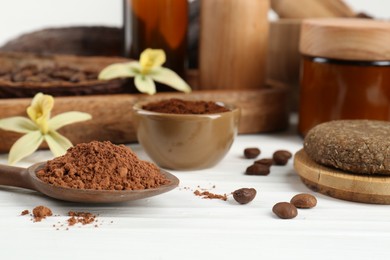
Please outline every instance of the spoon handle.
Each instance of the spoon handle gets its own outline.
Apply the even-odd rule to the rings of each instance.
[[[28,172],[26,168],[16,167],[4,165],[0,165],[0,185],[19,187],[28,189],[35,190],[29,180]]]

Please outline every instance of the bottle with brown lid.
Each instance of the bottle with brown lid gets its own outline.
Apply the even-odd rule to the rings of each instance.
[[[300,101],[298,131],[304,136],[313,126],[323,122],[340,119],[363,119],[390,120],[390,23],[364,19],[352,19],[334,18],[332,19],[310,19],[303,21],[301,30],[300,49],[302,56]]]
[[[141,53],[145,48],[163,49],[167,55],[167,60],[164,66],[173,70],[183,77],[185,73],[186,64],[188,16],[188,0],[124,0],[124,28],[125,56],[138,60]]]

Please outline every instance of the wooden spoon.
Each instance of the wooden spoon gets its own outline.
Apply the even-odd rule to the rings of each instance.
[[[46,163],[37,163],[28,168],[24,168],[2,165],[0,165],[0,185],[19,187],[37,191],[56,199],[67,201],[86,203],[108,203],[121,202],[141,199],[161,194],[170,191],[179,185],[179,179],[173,175],[165,171],[161,170],[161,172],[170,182],[169,184],[161,186],[157,188],[140,190],[126,190],[122,191],[108,190],[74,189],[55,186],[44,182],[36,176],[36,172],[44,167]]]

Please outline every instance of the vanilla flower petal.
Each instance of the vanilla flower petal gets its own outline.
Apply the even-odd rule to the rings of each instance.
[[[177,90],[187,93],[191,92],[191,88],[190,87],[178,74],[171,70],[166,68],[159,68],[149,75],[152,79],[158,82],[162,83],[171,87]]]
[[[72,147],[72,143],[65,137],[58,133],[57,131],[51,130],[49,133],[44,136],[44,138],[48,145],[50,149],[56,157],[64,155],[69,148]]]
[[[115,78],[126,77],[134,77],[135,87],[142,93],[146,93],[151,95],[156,93],[156,87],[153,81],[154,80],[169,86],[177,90],[185,92],[191,92],[190,86],[173,71],[162,67],[162,65],[166,60],[165,52],[161,49],[146,49],[141,53],[139,62],[134,62],[119,64],[113,64],[103,69],[99,75],[99,79],[107,80]]]
[[[135,85],[138,90],[142,93],[146,93],[150,95],[152,95],[156,93],[156,88],[155,84],[151,78],[149,76],[137,75],[135,78]]]
[[[42,114],[39,110],[40,99],[43,97],[43,93],[37,93],[32,100],[30,105],[31,106],[27,107],[27,113],[30,119],[34,121],[35,123],[35,121],[38,117],[42,115]]]
[[[52,96],[39,93],[34,96],[31,102],[31,104],[27,109],[28,118],[20,117],[13,117],[2,119],[0,121],[0,129],[12,131],[25,134],[14,143],[10,150],[8,160],[10,164],[13,164],[28,156],[37,150],[42,142],[45,140],[55,156],[63,155],[72,144],[68,139],[58,133],[56,130],[65,125],[87,120],[93,118],[89,114],[77,111],[73,111],[60,114],[50,119],[51,111],[54,105],[54,99]]]
[[[137,73],[140,73],[140,66],[138,62],[130,62],[126,63],[118,63],[110,65],[103,69],[99,74],[98,79],[101,80],[108,80],[116,78],[134,77]]]
[[[10,165],[14,164],[23,158],[28,156],[35,152],[39,147],[43,140],[43,136],[39,130],[25,134],[15,142],[11,148],[9,154],[8,161]]]
[[[49,129],[52,130],[56,130],[66,125],[75,123],[91,119],[92,117],[90,114],[76,111],[69,111],[71,112],[67,112],[59,114],[51,118],[48,123],[49,125]]]
[[[27,133],[38,130],[38,127],[30,120],[27,118],[18,116],[16,117],[12,117],[8,118],[0,119],[0,129],[17,132],[18,133]]]
[[[27,109],[27,113],[28,115],[31,119],[32,120],[38,124],[42,124],[42,122],[46,121],[50,116],[51,111],[54,105],[54,99],[53,97],[49,95],[45,95],[41,93],[39,93],[34,96],[30,106]]]
[[[147,74],[153,69],[161,66],[166,61],[166,57],[165,52],[161,49],[152,49],[148,48],[141,53],[140,57],[141,73],[143,74]]]

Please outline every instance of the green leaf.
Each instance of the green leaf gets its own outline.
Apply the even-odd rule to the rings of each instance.
[[[142,75],[137,75],[135,78],[135,85],[138,90],[142,93],[146,93],[150,95],[152,95],[156,93],[156,88],[155,84],[152,79],[148,76]]]
[[[15,142],[11,148],[10,151],[8,160],[9,164],[14,164],[24,158],[30,155],[36,151],[43,140],[43,137],[40,131],[34,131],[24,135]]]
[[[72,143],[65,137],[57,132],[57,131],[52,130],[54,131],[49,131],[49,133],[44,136],[44,138],[53,154],[57,157],[65,154],[67,150],[71,147],[72,147]]]
[[[110,65],[103,69],[99,74],[98,79],[101,80],[108,80],[116,78],[122,78],[133,77],[138,74],[140,70],[140,66],[139,63],[134,61],[135,62],[122,63],[118,63]]]
[[[27,133],[38,130],[38,128],[30,119],[23,117],[17,116],[19,117],[12,117],[8,118],[0,119],[0,128],[4,130],[12,131],[20,133]]]
[[[153,70],[155,71],[147,76],[149,76],[154,80],[169,86],[177,90],[187,93],[191,92],[191,89],[189,85],[177,74],[173,71],[169,69],[165,68],[159,68],[155,70]]]
[[[49,129],[52,130],[56,130],[66,125],[88,120],[92,118],[91,114],[75,111],[69,111],[71,112],[67,112],[59,114],[55,116],[49,120]]]

